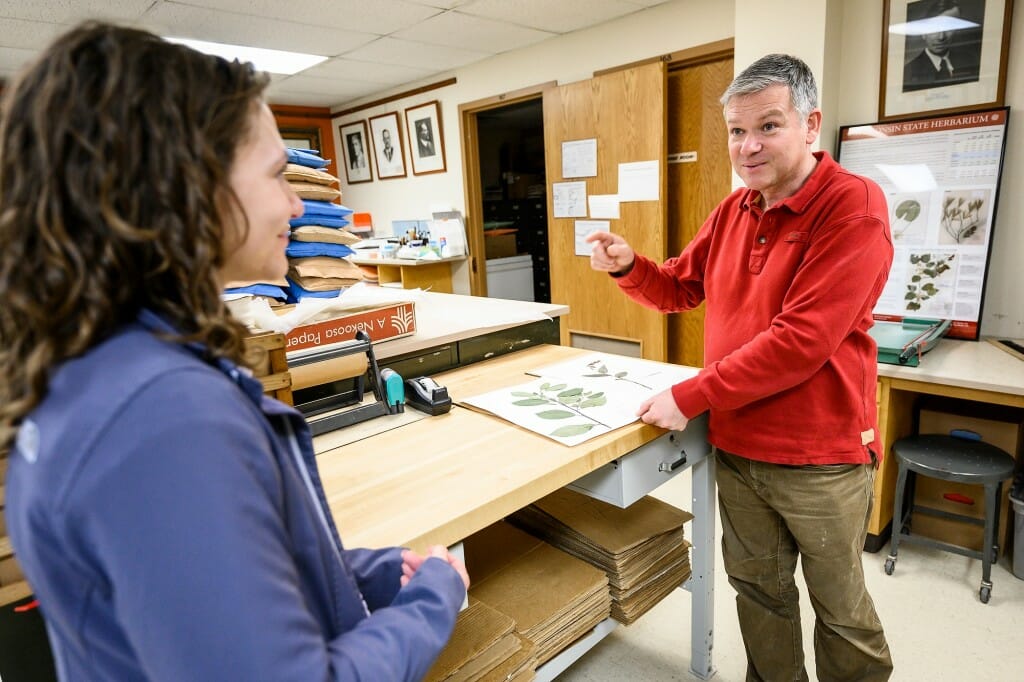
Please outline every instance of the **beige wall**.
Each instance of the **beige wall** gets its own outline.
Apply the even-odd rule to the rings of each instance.
[[[346,206],[372,212],[380,233],[389,234],[391,220],[427,218],[433,207],[447,206],[465,211],[457,110],[459,105],[547,81],[570,82],[590,77],[591,72],[734,36],[737,70],[767,52],[784,51],[803,57],[819,77],[825,114],[821,148],[833,151],[838,126],[877,120],[882,12],[881,0],[791,0],[783,13],[777,5],[756,0],[676,0],[629,17],[502,56],[454,72],[458,84],[336,120],[335,124],[397,110],[404,117],[404,108],[437,98],[442,102],[448,173],[420,177],[381,181],[344,188]],[[1024,338],[1024,269],[1016,263],[1024,251],[1024,193],[1012,190],[1024,186],[1024,150],[1021,111],[1024,107],[1024,10],[1017,8],[1012,27],[1016,48],[1011,50],[1006,99],[1012,110],[981,333]],[[466,273],[456,273],[456,291],[468,292]]]

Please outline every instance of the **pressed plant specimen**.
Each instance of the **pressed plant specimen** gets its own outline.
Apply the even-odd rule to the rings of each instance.
[[[905,199],[898,204],[894,211],[895,220],[891,227],[894,239],[899,239],[910,227],[920,215],[921,211],[921,206],[920,202],[914,199]]]
[[[976,233],[981,224],[981,209],[984,205],[984,200],[980,198],[968,200],[961,196],[947,196],[944,200],[941,224],[946,233],[958,244],[968,239]]]
[[[582,412],[587,408],[600,406],[608,403],[604,392],[585,390],[579,387],[570,388],[566,383],[554,384],[545,382],[535,391],[513,391],[511,395],[520,399],[513,402],[513,405],[524,407],[549,406],[555,408],[538,411],[535,415],[543,419],[554,420],[570,419],[581,416],[590,423],[578,423],[561,426],[551,433],[551,437],[568,438],[586,433],[596,426],[611,427]]]
[[[934,283],[941,275],[951,269],[951,262],[955,259],[955,254],[910,254],[910,261],[912,268],[911,283],[907,285],[907,291],[905,295],[906,311],[916,311],[921,309],[923,303],[938,294],[940,290]]]

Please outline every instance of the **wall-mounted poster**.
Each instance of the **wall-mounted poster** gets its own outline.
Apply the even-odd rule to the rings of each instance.
[[[875,180],[886,194],[895,255],[889,278],[874,311],[877,320],[899,321],[905,318],[951,319],[950,338],[978,339],[1006,137],[1007,107],[992,110],[867,125],[841,127],[838,157],[844,168]]]
[[[397,112],[393,112],[370,118],[370,126],[373,143],[378,179],[406,177],[405,163],[400,124]]]

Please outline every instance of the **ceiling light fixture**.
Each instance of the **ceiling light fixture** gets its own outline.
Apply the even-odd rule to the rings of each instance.
[[[184,45],[204,53],[219,56],[228,60],[238,60],[242,62],[251,62],[256,69],[276,74],[291,75],[309,68],[326,60],[325,56],[212,42],[178,37],[164,37],[167,41]]]

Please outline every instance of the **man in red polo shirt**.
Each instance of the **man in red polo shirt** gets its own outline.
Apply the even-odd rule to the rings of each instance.
[[[722,97],[732,166],[747,186],[723,199],[682,254],[661,264],[635,253],[622,237],[604,232],[590,234],[592,268],[612,274],[625,294],[641,304],[667,313],[690,309],[705,301],[705,367],[697,376],[647,400],[637,411],[644,423],[681,430],[691,418],[709,410],[709,439],[718,451],[717,481],[723,529],[723,558],[736,598],[751,680],[806,680],[795,573],[798,555],[816,616],[814,641],[819,680],[886,680],[893,667],[883,630],[864,583],[861,556],[872,501],[874,469],[880,456],[876,412],[876,346],[869,334],[873,308],[886,280],[893,255],[885,196],[873,181],[844,171],[826,152],[811,152],[822,126],[814,77],[807,65],[795,57],[775,54],[761,58],[736,77]]]

